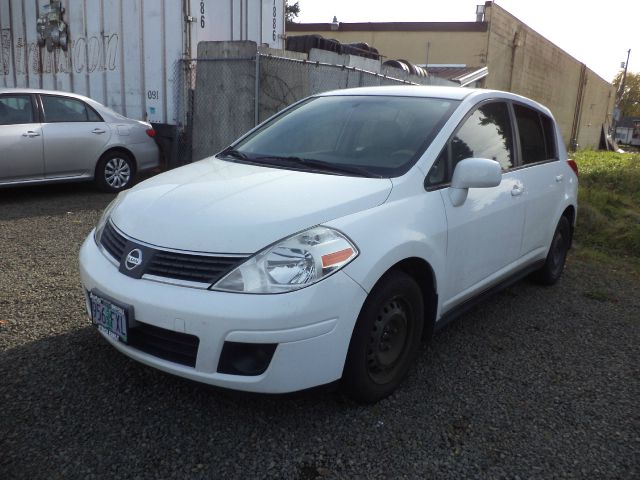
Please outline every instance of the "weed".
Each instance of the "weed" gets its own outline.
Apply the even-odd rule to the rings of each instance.
[[[576,230],[576,240],[579,244],[596,250],[608,255],[640,258],[640,154],[623,154],[611,152],[579,151],[574,154],[580,173],[578,224]]]

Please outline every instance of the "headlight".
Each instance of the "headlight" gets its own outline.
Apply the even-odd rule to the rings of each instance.
[[[96,225],[94,237],[97,244],[100,245],[101,236],[112,212],[115,208],[122,200],[122,193],[119,193],[113,201],[111,201],[105,209],[97,225]]]
[[[327,227],[315,227],[287,238],[258,253],[236,268],[212,286],[212,290],[249,293],[281,293],[296,290],[313,284],[334,273],[346,265],[358,255],[357,247],[342,233]]]

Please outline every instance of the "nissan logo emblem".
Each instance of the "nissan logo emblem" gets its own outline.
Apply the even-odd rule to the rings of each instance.
[[[137,248],[130,251],[127,255],[125,261],[125,266],[127,270],[131,270],[135,268],[142,263],[142,251]]]

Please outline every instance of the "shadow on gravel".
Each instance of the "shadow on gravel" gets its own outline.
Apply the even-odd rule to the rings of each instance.
[[[145,478],[170,478],[173,472],[183,472],[179,476],[207,471],[211,473],[234,458],[233,467],[240,458],[251,462],[255,449],[288,448],[293,446],[279,443],[289,435],[292,424],[305,429],[313,429],[345,407],[349,411],[349,404],[336,395],[318,390],[294,394],[270,396],[229,391],[195,383],[141,365],[120,354],[104,341],[93,327],[87,326],[71,333],[46,338],[0,353],[1,391],[12,403],[3,405],[0,415],[0,452],[0,471],[4,471],[3,478],[62,478],[91,475],[102,478],[111,474],[122,478],[137,472]]]
[[[4,188],[0,189],[0,220],[18,219],[42,216],[51,216],[64,215],[70,212],[74,213],[89,210],[102,210],[116,195],[98,191],[91,183],[69,183],[67,184],[44,185],[24,187]]]
[[[313,391],[283,396],[250,395],[214,389],[161,373],[128,359],[108,345],[91,326],[81,326],[61,335],[45,337],[0,353],[0,433],[0,468],[3,478],[295,478],[493,478],[536,477],[631,478],[637,470],[638,423],[636,369],[638,328],[629,329],[630,317],[615,304],[567,297],[563,287],[574,283],[579,274],[570,274],[556,288],[540,289],[523,281],[483,303],[439,334],[429,349],[423,349],[415,368],[396,393],[375,405],[363,406],[346,401],[338,394]],[[607,325],[599,321],[609,315]]]
[[[80,212],[88,210],[102,210],[116,195],[112,193],[105,193],[98,190],[92,182],[68,183],[0,188],[0,220],[26,218],[40,216],[52,216]],[[146,173],[141,175],[136,179],[136,184],[150,178],[154,174]]]

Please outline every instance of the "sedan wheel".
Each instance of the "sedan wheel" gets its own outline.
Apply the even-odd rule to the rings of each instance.
[[[96,180],[99,187],[103,190],[111,192],[117,192],[130,187],[133,182],[134,172],[132,160],[125,154],[119,152],[115,152],[106,155],[101,159],[98,165],[96,175]]]

